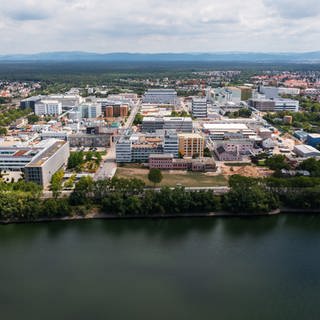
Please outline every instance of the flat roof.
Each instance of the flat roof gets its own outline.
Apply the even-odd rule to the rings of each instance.
[[[215,124],[205,123],[204,125],[203,123],[203,128],[207,130],[247,130],[249,129],[247,125],[246,124],[236,123],[219,123]]]
[[[204,138],[203,136],[198,133],[179,133],[178,135],[179,137],[194,138]]]
[[[37,157],[28,164],[27,163],[26,167],[39,167],[41,166],[57,152],[61,147],[67,143],[66,141],[59,140],[54,143],[47,149],[42,153],[40,157]]]
[[[295,149],[306,154],[309,153],[316,153],[320,155],[320,151],[313,147],[308,145],[303,144],[301,145],[297,145],[296,144]]]
[[[149,158],[165,158],[163,159],[169,158],[173,158],[173,154],[168,153],[166,154],[151,154],[150,153]]]
[[[315,133],[313,134],[309,133],[311,134],[308,134],[308,137],[315,138],[320,138],[320,134]]]

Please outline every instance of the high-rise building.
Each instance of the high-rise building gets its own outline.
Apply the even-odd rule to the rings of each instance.
[[[128,163],[132,162],[132,142],[130,139],[130,137],[123,137],[117,142],[116,147],[116,162],[121,163]]]
[[[192,103],[192,113],[193,117],[198,118],[207,118],[208,114],[208,108],[207,99],[205,98],[193,98]]]
[[[62,104],[56,100],[41,100],[35,103],[35,109],[34,111],[36,115],[60,115],[62,112]]]
[[[204,138],[202,135],[195,133],[183,133],[178,135],[179,139],[179,151],[182,156],[189,157],[203,157],[204,151],[204,145],[205,143]]]
[[[81,113],[82,118],[95,118],[100,117],[102,113],[101,104],[97,103],[85,103],[78,106],[77,111],[78,109]]]
[[[174,130],[168,130],[165,132],[164,139],[164,146],[163,144],[164,153],[171,154],[176,158],[178,158],[179,152],[179,139],[176,131]]]

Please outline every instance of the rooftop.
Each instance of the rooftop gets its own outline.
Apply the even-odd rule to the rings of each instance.
[[[214,123],[216,124],[205,123],[204,125],[203,123],[203,128],[207,130],[248,130],[248,128],[246,124],[238,123]]]
[[[295,146],[295,149],[301,152],[306,154],[309,153],[316,153],[320,155],[320,151],[313,147],[308,145],[306,145],[302,144],[304,145],[299,145]]]
[[[42,156],[37,157],[30,162],[26,167],[37,167],[41,166],[58,151],[61,147],[67,143],[66,141],[58,140],[57,140],[40,155]]]

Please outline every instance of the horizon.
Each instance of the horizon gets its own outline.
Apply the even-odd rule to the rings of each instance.
[[[141,54],[145,55],[168,54],[173,54],[171,55],[180,54],[196,55],[203,54],[262,54],[300,54],[315,53],[319,53],[320,49],[318,50],[296,51],[244,51],[246,50],[240,51],[236,50],[224,51],[159,51],[155,52],[139,51],[97,51],[75,50],[40,51],[30,52],[31,53],[25,52],[12,52],[4,54],[0,53],[0,56],[19,55],[29,55],[50,54],[55,54],[66,53],[70,54],[74,53],[95,54],[99,55],[116,54],[137,54],[135,55]]]

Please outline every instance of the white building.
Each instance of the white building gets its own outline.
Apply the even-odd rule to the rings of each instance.
[[[305,158],[315,157],[319,157],[320,155],[320,151],[313,147],[308,145],[298,145],[296,146],[295,146],[293,151],[299,156]]]
[[[300,101],[291,99],[275,98],[276,99],[271,98],[269,99],[262,96],[257,97],[249,100],[249,105],[254,108],[260,111],[265,112],[270,112],[287,111],[298,112],[299,110],[299,102]]]
[[[208,113],[208,109],[207,98],[193,98],[192,101],[192,113],[193,117],[198,118],[207,118]]]
[[[39,184],[44,187],[46,187],[50,184],[52,176],[67,163],[70,153],[69,143],[66,141],[51,139],[53,140],[47,140],[47,144],[43,151],[37,156],[29,163],[24,167],[25,180],[30,182],[34,182]]]
[[[42,100],[40,101],[35,103],[35,114],[38,115],[60,115],[62,112],[62,104],[56,100]]]
[[[251,139],[255,139],[257,135],[256,134],[253,130],[249,128],[246,124],[242,123],[207,123],[203,124],[203,131],[209,135],[212,140],[238,139],[242,139],[244,138]]]
[[[299,110],[299,102],[298,100],[286,99],[282,99],[280,98],[275,100],[275,104],[274,111],[287,111],[298,112]]]
[[[69,143],[65,141],[53,139],[49,139],[38,143],[39,144],[30,144],[6,146],[0,146],[0,170],[24,171],[26,181],[32,181],[38,183],[43,186],[47,186],[50,182],[52,175],[60,169],[67,161],[69,157]]]
[[[145,94],[143,98],[143,103],[160,104],[162,104],[177,105],[178,101],[177,92],[173,89],[149,89]]]
[[[97,103],[85,103],[80,105],[79,105],[77,109],[80,113],[81,111],[81,117],[84,118],[90,118],[88,119],[100,117],[102,114],[102,109],[101,104]]]
[[[67,132],[59,131],[58,132],[54,131],[45,131],[41,133],[41,139],[43,140],[54,139],[63,140],[67,140],[68,135]]]

